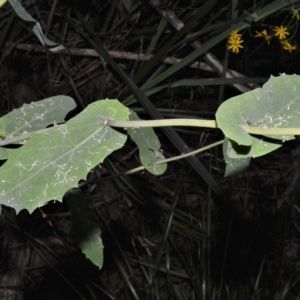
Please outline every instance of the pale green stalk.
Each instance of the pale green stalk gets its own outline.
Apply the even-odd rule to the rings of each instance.
[[[212,120],[190,119],[165,119],[163,120],[158,120],[136,121],[126,121],[110,120],[106,120],[105,123],[106,126],[117,127],[128,128],[149,127],[157,127],[178,126],[185,126],[200,127],[213,128],[217,128],[217,126],[216,121]]]
[[[210,128],[219,128],[215,120],[187,119],[168,119],[166,120],[160,120],[128,121],[108,120],[104,121],[106,126],[126,128],[132,128],[153,127],[181,126],[201,127]],[[267,135],[300,135],[300,128],[264,128],[254,127],[247,125],[241,125],[241,128],[250,134],[262,135],[266,136]]]
[[[201,152],[205,151],[209,149],[217,146],[223,144],[224,140],[223,140],[216,142],[209,145],[193,151],[177,156],[170,158],[157,161],[156,164],[157,165],[170,162],[173,161],[182,159],[190,156],[195,155]],[[124,173],[124,174],[129,175],[127,174],[132,174],[136,172],[141,171],[145,169],[144,166],[140,166],[140,167],[135,168]]]

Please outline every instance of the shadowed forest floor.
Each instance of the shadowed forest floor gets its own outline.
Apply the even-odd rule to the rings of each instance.
[[[54,201],[35,210],[31,215],[25,210],[17,215],[13,209],[3,206],[0,222],[1,244],[0,299],[253,299],[300,299],[299,265],[300,243],[299,161],[300,151],[299,137],[295,138],[267,156],[252,159],[249,167],[243,173],[224,178],[225,164],[221,146],[196,155],[223,194],[219,196],[203,179],[203,174],[186,160],[171,162],[163,175],[156,176],[144,171],[125,176],[121,173],[141,165],[137,145],[130,139],[121,150],[115,152],[100,165],[96,166],[80,183],[81,190],[99,218],[104,246],[104,267],[100,270],[88,260],[77,246],[72,231],[71,214],[66,201]],[[143,94],[165,118],[195,118],[213,120],[217,109],[223,101],[261,86],[272,75],[299,73],[299,50],[286,51],[273,28],[283,25],[289,33],[286,40],[292,45],[299,43],[298,24],[298,0],[293,4],[281,4],[277,1],[207,1],[93,1],[42,1],[20,1],[29,13],[39,21],[48,38],[64,45],[68,51],[59,54],[45,51],[31,31],[30,24],[20,20],[8,2],[0,8],[3,20],[1,24],[0,107],[3,115],[28,103],[56,95],[70,95],[79,107],[67,117],[71,118],[92,102],[103,99],[117,99],[136,112],[143,119],[151,119],[151,112],[145,108]],[[176,127],[175,131],[193,151],[224,138],[220,130],[200,128]],[[228,35],[218,42],[213,40],[236,26],[242,36],[243,46],[236,54],[228,50]],[[181,154],[174,142],[168,138],[163,129],[155,129],[162,145],[161,150],[166,159]],[[245,76],[248,82],[230,84],[224,79],[227,70],[235,70],[234,77]],[[189,61],[189,55],[201,47],[208,49]],[[117,66],[105,60],[101,46],[105,49]],[[265,29],[267,35],[254,37]],[[122,76],[122,70],[128,75],[128,82]]]

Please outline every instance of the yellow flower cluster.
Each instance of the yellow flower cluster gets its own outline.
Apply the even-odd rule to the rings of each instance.
[[[291,53],[298,48],[297,44],[293,45],[287,40],[287,36],[290,35],[287,28],[282,25],[280,27],[276,26],[274,28],[274,34],[280,41],[284,50],[288,51]],[[242,39],[241,41],[241,34],[238,33],[238,30],[233,30],[230,35],[228,39],[228,41],[227,48],[234,53],[239,53],[240,48],[245,48],[241,45],[243,41]],[[268,35],[267,30],[265,29],[261,31],[262,32],[256,31],[255,37],[260,37],[264,38],[266,42],[270,45],[271,38],[273,35],[272,36]],[[294,18],[298,20],[300,20],[300,9],[296,9],[295,7],[291,7],[290,10],[291,15],[292,13],[292,18]]]
[[[284,50],[286,50],[290,52],[291,53],[292,51],[297,49],[297,45],[293,45],[293,47],[286,39],[286,35],[289,35],[287,28],[288,27],[283,27],[282,25],[279,27],[276,26],[274,29],[275,33],[275,36],[278,36],[279,40],[280,40]]]
[[[288,28],[281,25],[280,27],[276,26],[274,29],[275,32],[275,36],[277,36],[281,42],[283,49],[288,51],[291,53],[292,51],[298,49],[297,44],[293,45],[286,40],[286,35],[290,35],[287,29]],[[241,34],[238,34],[238,30],[233,30],[235,31],[232,31],[230,36],[228,39],[228,44],[227,48],[233,52],[233,53],[237,53],[239,52],[239,48],[243,48],[244,47],[240,44],[244,41],[242,40],[241,39]],[[256,33],[255,37],[261,37],[265,39],[269,46],[270,44],[270,38],[271,38],[268,34],[266,29],[264,29],[264,30],[260,32],[256,31]]]

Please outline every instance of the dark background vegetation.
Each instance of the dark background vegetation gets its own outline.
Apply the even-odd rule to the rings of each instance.
[[[220,147],[200,154],[196,158],[205,168],[201,172],[188,161],[171,162],[165,174],[156,177],[144,171],[124,177],[121,173],[140,165],[136,146],[130,139],[123,149],[115,153],[90,173],[82,189],[99,216],[104,246],[104,266],[100,271],[88,261],[77,247],[72,234],[69,208],[65,203],[55,202],[38,209],[30,216],[25,210],[16,216],[12,208],[4,208],[0,219],[1,229],[1,299],[300,299],[300,276],[298,259],[300,248],[299,200],[300,154],[298,137],[273,153],[253,160],[246,172],[224,179],[225,165]],[[266,30],[274,36],[273,27],[283,25],[288,27],[292,44],[299,44],[298,19],[291,16],[290,7],[298,8],[298,1],[233,1],[219,1],[172,46],[167,45],[177,30],[159,14],[161,9],[175,15],[185,24],[207,2],[198,0],[175,1],[76,0],[44,1],[25,0],[21,3],[33,17],[39,21],[48,38],[62,44],[68,49],[84,49],[116,51],[119,57],[112,58],[117,66],[100,56],[45,53],[38,51],[39,42],[30,30],[30,25],[18,19],[8,3],[0,9],[1,79],[0,107],[2,115],[27,103],[60,94],[73,96],[78,105],[77,113],[94,101],[107,98],[120,100],[147,120],[154,117],[143,105],[143,97],[137,96],[141,88],[171,66],[161,61],[167,56],[184,60],[194,49],[190,43],[197,40],[203,45],[241,20],[247,20],[247,27],[241,30],[244,48],[237,54],[228,53],[226,38],[208,50],[227,69],[235,70],[248,78],[247,90],[260,86],[272,75],[299,73],[299,49],[290,53],[282,49],[280,41],[273,36],[269,46],[263,38],[255,38],[256,31]],[[213,119],[218,106],[225,100],[243,93],[229,84],[199,85],[179,83],[172,88],[172,83],[185,79],[211,79],[212,84],[225,74],[201,68],[191,68],[188,64],[153,87],[167,86],[147,96],[157,111],[167,118],[187,117]],[[176,131],[192,150],[222,139],[222,132],[208,129],[176,128]],[[164,155],[168,157],[179,155],[180,151],[162,129],[157,129]],[[248,16],[269,5],[285,3],[285,7],[276,10],[257,22],[249,20]],[[147,63],[138,58],[131,60],[128,53],[143,54],[157,54],[164,47],[165,51],[157,64]],[[204,172],[213,178],[219,193],[203,179]],[[145,64],[149,71],[138,79],[137,75]],[[203,55],[196,60],[214,67]],[[129,87],[120,70],[136,85]],[[185,38],[196,33],[200,34],[190,39]],[[29,48],[22,48],[19,44],[26,44]],[[258,83],[254,78],[265,78]]]

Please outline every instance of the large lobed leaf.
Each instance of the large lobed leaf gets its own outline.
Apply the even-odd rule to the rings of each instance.
[[[262,128],[300,128],[299,118],[300,112],[300,98],[299,89],[300,77],[297,75],[286,75],[284,74],[278,77],[271,76],[270,80],[261,88],[252,91],[230,99],[224,102],[219,108],[216,114],[216,118],[218,126],[223,132],[227,138],[236,143],[236,148],[228,148],[226,153],[232,158],[251,157],[256,157],[264,155],[280,147],[282,142],[295,138],[290,135],[285,136],[281,135],[267,136],[254,136],[249,134],[244,128],[247,126]]]
[[[106,119],[128,120],[128,109],[116,100],[103,100],[91,104],[83,111],[79,115],[62,125],[55,125],[45,132],[35,133],[31,133],[30,138],[25,145],[17,149],[12,150],[7,161],[0,169],[0,203],[15,208],[17,212],[23,209],[27,209],[30,213],[37,207],[41,206],[51,200],[61,200],[66,191],[72,187],[76,187],[79,180],[85,178],[87,173],[95,166],[100,163],[111,153],[115,150],[121,148],[125,143],[127,136],[105,125],[104,123]]]

